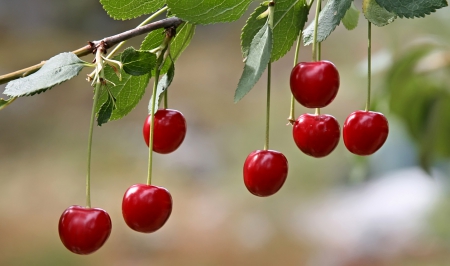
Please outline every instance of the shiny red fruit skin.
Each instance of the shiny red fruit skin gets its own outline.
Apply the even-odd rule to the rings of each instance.
[[[248,190],[253,194],[257,196],[264,197],[272,195],[278,191],[283,185],[287,177],[288,171],[288,162],[285,156],[280,152],[272,150],[256,150],[249,154],[245,161],[243,170],[244,182]]]
[[[185,119],[182,113],[176,110],[168,109],[159,109],[155,114],[155,125],[154,136],[153,151],[158,153],[165,154],[170,153],[174,151],[180,146],[183,141],[185,137],[187,128]],[[145,121],[143,128],[143,133],[144,139],[147,145],[149,145],[149,138],[150,132],[151,116],[149,115]]]
[[[164,225],[170,216],[172,209],[172,199],[170,193],[165,188],[151,185],[140,184],[136,184],[132,186],[125,192],[122,203],[122,211],[123,217],[127,225],[133,230],[144,233],[151,233],[156,231]]]
[[[296,144],[301,151],[310,156],[320,158],[329,155],[336,147],[340,138],[340,126],[336,119],[333,116],[325,114],[324,115],[302,114],[295,122],[293,128],[293,137]]]
[[[62,242],[66,248],[74,253],[84,255],[92,253],[99,249],[106,241],[110,235],[112,227],[111,219],[107,212],[99,208],[90,208],[74,205],[66,209],[61,216],[59,222],[59,235]]]
[[[334,64],[330,61],[322,60],[323,61],[309,62],[300,62],[293,68],[290,77],[290,86],[292,94],[297,101],[304,106],[310,108],[323,108],[332,102],[337,95],[340,83],[339,73]]]
[[[382,113],[376,112],[359,110],[350,114],[345,121],[343,128],[343,137],[345,145],[349,151],[355,154],[364,156],[373,154],[384,144],[388,136],[389,130],[388,121]]]

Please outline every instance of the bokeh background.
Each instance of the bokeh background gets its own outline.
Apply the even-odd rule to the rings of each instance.
[[[448,186],[449,164],[445,156],[433,156],[429,175],[419,167],[421,159],[417,142],[403,118],[391,112],[392,94],[385,89],[390,67],[416,43],[427,42],[444,44],[450,42],[450,8],[445,8],[422,19],[399,19],[384,28],[373,27],[374,74],[373,81],[376,108],[388,117],[391,131],[386,145],[373,156],[361,158],[350,154],[341,142],[330,156],[320,159],[310,158],[299,151],[291,138],[291,126],[286,126],[289,109],[289,77],[293,62],[293,51],[273,65],[273,88],[271,123],[271,148],[283,152],[289,160],[289,176],[283,188],[276,195],[266,198],[255,197],[246,190],[242,178],[243,161],[252,150],[263,148],[265,112],[265,76],[241,102],[233,104],[233,95],[243,67],[239,36],[246,17],[233,23],[198,27],[192,43],[177,62],[175,79],[169,91],[169,106],[184,113],[188,124],[187,136],[180,149],[170,155],[155,155],[153,183],[167,188],[172,194],[174,207],[171,217],[162,229],[152,234],[140,234],[128,229],[121,216],[121,200],[126,189],[133,184],[145,182],[147,171],[147,148],[141,135],[142,125],[147,114],[149,89],[140,104],[125,118],[95,128],[92,164],[92,202],[94,207],[102,207],[112,216],[113,228],[110,238],[100,250],[89,256],[75,255],[66,250],[59,240],[57,226],[60,215],[69,205],[84,205],[87,139],[93,91],[84,79],[89,70],[85,70],[76,78],[40,95],[19,99],[0,113],[0,265],[309,265],[314,266],[357,265],[450,265],[450,206]],[[0,0],[0,75],[38,63],[58,53],[77,49],[90,40],[96,40],[135,27],[141,20],[115,21],[108,17],[98,1],[18,0]],[[342,125],[348,113],[364,107],[366,94],[366,21],[361,15],[359,28],[348,32],[341,24],[322,46],[323,58],[334,62],[340,71],[341,87],[336,100],[322,111],[335,116]],[[310,47],[302,47],[299,60],[310,61]],[[415,109],[406,99],[399,97],[393,101]],[[437,60],[429,59],[426,66],[434,71]],[[449,57],[440,56],[446,60],[438,68],[448,69]],[[297,115],[311,111],[297,105]],[[138,47],[141,39],[137,38],[128,44]],[[449,83],[441,82],[441,89],[448,91]],[[445,74],[433,80],[445,80]]]

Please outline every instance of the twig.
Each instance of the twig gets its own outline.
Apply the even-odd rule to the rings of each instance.
[[[96,46],[102,42],[109,48],[121,42],[143,34],[148,33],[154,30],[162,28],[174,27],[178,27],[183,21],[176,17],[171,17],[169,18],[163,19],[152,23],[111,36],[98,41],[89,42],[89,44],[85,46],[73,51],[73,53],[80,57],[85,56],[94,52]],[[37,71],[46,63],[43,60],[41,63],[7,74],[0,76],[0,84],[3,84],[15,79],[22,77],[24,77]]]

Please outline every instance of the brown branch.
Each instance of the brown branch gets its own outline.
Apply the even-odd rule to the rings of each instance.
[[[85,56],[92,53],[97,45],[101,43],[101,42],[105,43],[108,48],[110,48],[117,44],[121,42],[143,34],[148,33],[154,30],[162,28],[174,27],[178,27],[183,21],[176,17],[171,17],[169,18],[163,19],[152,23],[111,36],[98,41],[94,41],[87,45],[78,49],[73,51],[73,53],[80,57]],[[45,61],[43,61],[40,63],[32,66],[7,74],[0,76],[0,84],[3,84],[15,79],[22,77],[24,77],[37,71],[44,65]]]

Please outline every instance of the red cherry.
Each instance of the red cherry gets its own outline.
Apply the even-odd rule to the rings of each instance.
[[[168,109],[159,109],[155,114],[155,122],[154,136],[153,151],[158,153],[165,154],[170,153],[174,151],[180,146],[184,139],[186,134],[186,128],[187,128],[185,119],[182,113],[176,110]],[[150,126],[151,122],[151,116],[149,115],[145,121],[143,128],[143,133],[146,144],[149,145]]]
[[[278,191],[281,188],[285,181],[288,173],[288,162],[285,156],[280,152],[272,150],[256,150],[249,154],[245,161],[243,170],[244,182],[248,190],[254,195],[263,197],[272,195]]]
[[[340,136],[340,126],[336,119],[332,116],[327,114],[323,115],[303,114],[295,121],[293,129],[293,137],[296,144],[301,151],[310,156],[318,158],[326,156],[332,152],[338,144]]]
[[[292,70],[290,78],[290,85],[292,93],[296,100],[305,107],[312,108],[321,108],[326,106],[331,103],[336,96],[340,85],[340,79],[338,71],[333,63],[323,60],[322,61],[310,62],[299,62]]]
[[[141,184],[135,184],[126,191],[123,198],[122,207],[122,212],[124,220],[130,228],[136,231],[144,233],[151,233],[156,231],[164,225],[170,216],[172,209],[172,199],[170,193],[165,188],[156,186]]]
[[[111,219],[107,212],[99,208],[90,208],[74,205],[66,209],[61,216],[59,222],[59,235],[62,242],[67,249],[77,254],[89,254],[94,252],[100,248],[103,245],[110,235],[112,227]]]
[[[383,145],[387,138],[389,130],[388,121],[382,113],[376,112],[359,110],[352,113],[347,117],[343,127],[343,137],[345,145],[349,151],[355,154],[364,156],[365,155],[370,155],[374,153]]]

